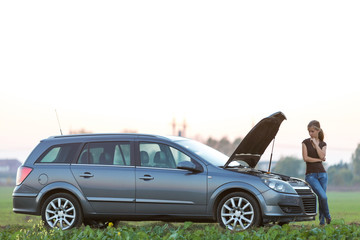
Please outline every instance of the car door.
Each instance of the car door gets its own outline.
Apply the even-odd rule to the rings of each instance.
[[[151,142],[140,142],[137,149],[140,160],[139,164],[136,168],[136,213],[141,214],[176,214],[201,215],[205,213],[207,201],[207,173],[205,168],[200,164],[190,158],[189,156],[175,148],[161,143]],[[182,161],[190,161],[197,165],[201,172],[193,172],[176,168],[177,164]]]
[[[87,143],[83,149],[76,164],[72,164],[71,168],[75,178],[86,198],[97,213],[135,213],[135,168],[132,159],[132,144],[129,142],[97,142],[95,143]]]

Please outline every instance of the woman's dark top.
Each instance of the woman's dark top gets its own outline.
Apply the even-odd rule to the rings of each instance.
[[[313,173],[317,173],[326,172],[322,164],[322,162],[306,162],[306,174]],[[312,144],[310,138],[306,139],[301,143],[304,143],[307,149],[308,157],[315,158],[319,158],[319,156],[315,148]],[[319,146],[322,149],[327,144],[323,141],[320,141]]]

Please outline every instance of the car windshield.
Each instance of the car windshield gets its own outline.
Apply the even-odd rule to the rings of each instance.
[[[229,157],[222,153],[206,145],[196,141],[190,140],[180,140],[182,141],[177,141],[177,143],[193,152],[194,153],[207,161],[211,164],[216,166],[220,166],[222,167],[226,163],[229,158]]]

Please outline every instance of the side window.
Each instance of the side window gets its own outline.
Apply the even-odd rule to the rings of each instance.
[[[59,154],[61,147],[59,146],[57,147],[55,147],[49,150],[48,152],[39,162],[47,163],[56,162],[57,157]]]
[[[159,144],[153,143],[140,143],[140,154],[141,166],[149,167],[153,167],[155,165],[154,160],[155,155],[156,153],[161,151]]]
[[[182,161],[191,161],[191,158],[182,152],[170,146],[164,144],[154,143],[140,143],[140,158],[141,166],[147,167],[166,168],[176,168],[177,164]]]
[[[62,145],[58,145],[50,147],[37,161],[37,163],[71,163],[74,158],[78,148],[80,144],[64,144]]]
[[[85,145],[79,157],[78,162],[80,164],[89,164],[110,165],[117,165],[130,166],[131,164],[130,147],[130,143],[116,142],[102,142],[98,143],[89,143]]]
[[[115,165],[124,165],[128,166],[131,165],[130,152],[130,144],[126,143],[120,143],[116,145],[115,144],[114,162]]]
[[[183,161],[187,161],[191,162],[192,161],[191,158],[182,152],[174,148],[170,147],[171,152],[173,157],[176,164],[177,166],[178,164],[178,163]]]
[[[202,168],[201,164],[200,164],[184,153],[172,147],[170,147],[171,153],[174,160],[176,164],[176,166],[181,162],[182,162],[186,161],[191,162],[195,164],[197,170],[202,171],[203,171],[203,166]]]

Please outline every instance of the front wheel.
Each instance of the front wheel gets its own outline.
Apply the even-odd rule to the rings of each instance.
[[[227,195],[221,200],[218,206],[217,211],[217,220],[222,227],[235,231],[241,231],[247,229],[252,226],[257,226],[261,223],[260,210],[256,201],[253,197],[246,193],[240,192],[235,192]]]
[[[58,194],[51,195],[44,203],[42,207],[41,212],[42,219],[47,227],[54,228],[59,228],[63,230],[69,229],[75,227],[79,227],[82,223],[82,213],[80,208],[80,204],[78,202],[76,198],[69,194],[65,193],[56,193]]]

